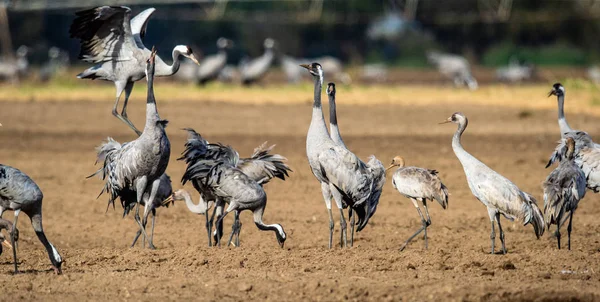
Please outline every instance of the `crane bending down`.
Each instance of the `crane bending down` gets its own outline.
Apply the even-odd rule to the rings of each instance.
[[[70,28],[70,37],[80,39],[81,49],[79,56],[83,61],[96,64],[76,76],[81,79],[99,79],[114,82],[116,89],[116,99],[112,111],[113,115],[126,124],[139,135],[142,134],[127,117],[126,107],[135,82],[145,78],[146,61],[151,51],[144,46],[142,39],[145,34],[148,21],[155,9],[151,8],[145,10],[132,19],[130,8],[123,6],[102,6],[91,9],[79,11]],[[179,56],[183,56],[199,64],[190,47],[183,45],[177,45],[172,52],[173,65],[167,65],[160,57],[156,57],[156,76],[169,76],[175,74],[180,66]],[[125,98],[121,113],[117,112],[120,96],[125,91]]]
[[[196,161],[192,167],[188,166],[184,176],[184,180],[190,180],[202,183],[218,200],[230,204],[223,214],[217,221],[217,225],[221,224],[224,217],[230,212],[234,211],[235,217],[231,235],[227,244],[231,243],[234,235],[239,236],[240,227],[239,218],[240,212],[244,210],[251,210],[254,215],[254,222],[259,229],[265,231],[274,231],[279,245],[283,248],[286,237],[286,233],[280,224],[272,224],[268,225],[263,223],[262,218],[267,202],[267,196],[262,186],[247,175],[238,167],[239,157],[237,152],[228,146],[224,146],[222,150],[223,154],[217,159],[205,159]],[[217,226],[217,244],[220,245],[221,231]],[[207,152],[209,148],[202,148]]]
[[[422,227],[405,241],[400,250],[404,250],[410,241],[422,232],[424,232],[425,248],[428,249],[427,227],[431,225],[431,219],[428,210],[427,203],[427,199],[433,201],[434,199],[438,201],[444,210],[448,205],[448,190],[439,177],[437,171],[433,170],[410,166],[406,168],[404,159],[399,156],[395,156],[390,165],[386,171],[394,167],[398,167],[392,177],[392,183],[394,188],[402,195],[410,199],[420,215],[422,223]],[[417,200],[421,201],[425,209],[427,219],[425,219],[418,204]]]
[[[568,249],[571,250],[571,235],[573,215],[577,207],[580,200],[584,198],[586,191],[586,181],[585,174],[575,162],[574,156],[575,148],[575,142],[573,138],[567,136],[566,141],[567,149],[565,158],[561,161],[556,169],[552,171],[543,184],[544,196],[544,214],[545,222],[548,228],[553,224],[557,225],[556,235],[559,249],[561,248],[560,239],[561,239],[560,228],[563,217],[567,216],[566,213],[569,213],[569,223],[567,228],[568,236]]]
[[[58,274],[62,273],[61,267],[63,260],[59,253],[52,243],[48,240],[44,232],[42,222],[42,207],[43,193],[34,181],[24,173],[17,169],[12,167],[0,164],[0,219],[6,210],[10,210],[14,211],[14,219],[11,231],[11,244],[13,248],[14,272],[18,274],[17,250],[16,241],[18,237],[17,222],[20,213],[23,212],[29,216],[34,230],[39,240],[45,247],[54,271]]]
[[[500,214],[510,220],[517,219],[525,225],[532,223],[537,239],[544,233],[544,218],[533,196],[521,190],[509,180],[493,170],[463,149],[461,142],[461,137],[468,124],[468,120],[464,114],[457,112],[442,123],[453,123],[458,124],[458,128],[453,137],[452,144],[453,150],[463,167],[469,187],[475,197],[487,207],[491,225],[491,253],[494,254],[495,234],[494,220],[497,222],[502,246],[502,253],[506,254],[505,240],[504,234],[500,222]]]
[[[1,232],[0,233],[0,255],[2,254],[3,250],[3,246],[10,249],[14,249],[10,242],[9,243]],[[10,221],[3,219],[0,218],[0,231],[3,229],[7,230],[7,232],[11,232],[13,225]],[[15,236],[17,237],[14,241],[17,242],[18,239],[18,231]]]
[[[278,154],[270,154],[275,145],[267,147],[266,142],[257,147],[251,157],[239,159],[236,151],[230,147],[219,144],[212,144],[207,141],[193,129],[187,127],[188,135],[188,139],[185,145],[185,149],[182,156],[179,160],[185,160],[187,165],[186,172],[182,178],[182,183],[184,184],[189,181],[200,194],[200,204],[196,205],[185,203],[193,213],[206,215],[206,226],[208,237],[209,246],[212,246],[210,235],[212,232],[212,226],[215,216],[218,221],[223,212],[225,202],[218,197],[211,188],[205,185],[206,179],[193,178],[199,167],[203,167],[203,161],[208,160],[219,160],[229,156],[229,152],[235,152],[236,162],[236,168],[240,169],[248,177],[262,186],[275,177],[284,180],[289,177],[288,172],[292,171],[286,163],[288,159]],[[217,204],[209,221],[207,211],[211,207],[213,203]],[[222,234],[222,223],[217,224],[217,233]],[[236,245],[239,245],[239,237],[236,237]],[[215,233],[215,242],[221,238],[217,238]],[[236,224],[241,227],[239,220]]]
[[[137,196],[136,217],[138,217],[140,204],[144,203],[143,196],[146,191],[150,192],[144,211],[143,220],[137,221],[144,238],[148,239],[144,228],[151,208],[161,184],[161,176],[165,173],[170,155],[170,143],[165,131],[168,121],[160,119],[156,104],[153,87],[156,51],[153,49],[147,64],[147,74],[148,88],[146,108],[146,123],[143,132],[137,139],[116,147],[117,142],[109,138],[108,142],[98,147],[98,153],[97,162],[102,161],[104,165],[92,175],[100,175],[106,184],[100,194],[105,192],[110,194],[108,203],[113,203],[116,198],[121,196],[127,190],[135,191]],[[154,246],[150,238],[149,245]]]
[[[334,227],[331,206],[331,198],[333,197],[340,212],[340,223],[341,231],[340,246],[347,246],[346,223],[343,212],[343,204],[349,205],[358,217],[358,226],[357,231],[361,231],[366,225],[376,210],[381,192],[378,188],[385,180],[385,169],[382,163],[371,155],[369,162],[365,164],[355,155],[345,148],[338,145],[331,139],[325,123],[321,102],[321,93],[323,82],[323,69],[319,63],[299,65],[308,70],[314,78],[314,99],[311,122],[308,131],[306,143],[308,161],[314,175],[321,184],[321,188],[329,216],[329,247],[332,248],[333,232]]]

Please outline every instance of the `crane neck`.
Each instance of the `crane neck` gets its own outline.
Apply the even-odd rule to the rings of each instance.
[[[206,214],[207,209],[207,205],[206,204],[202,198],[202,196],[200,196],[200,200],[198,204],[197,205],[193,203],[191,196],[188,192],[183,192],[182,195],[185,201],[187,207],[190,212],[197,214]]]
[[[558,106],[558,120],[559,128],[561,133],[561,137],[564,137],[564,133],[571,132],[572,130],[568,123],[567,124],[566,118],[564,112],[564,93],[561,95],[557,96]]]
[[[180,66],[180,60],[181,52],[175,48],[174,48],[172,52],[172,64],[170,65],[166,64],[164,61],[160,60],[157,59],[157,69],[156,76],[170,76],[174,74],[179,70]]]
[[[37,213],[31,217],[32,226],[38,238],[45,248],[47,252],[51,262],[56,270],[60,271],[61,266],[62,262],[62,258],[55,247],[51,244],[45,235],[42,224],[42,218],[41,214]]]
[[[278,238],[282,237],[285,238],[285,233],[281,225],[279,224],[266,224],[262,221],[262,217],[264,212],[264,206],[257,209],[253,212],[253,216],[255,224],[260,230],[265,231],[271,231],[275,232]]]
[[[321,73],[319,76],[315,76],[314,87],[314,99],[312,117],[308,132],[310,136],[314,138],[318,138],[326,140],[331,140],[327,127],[325,123],[324,116],[322,109],[321,97],[321,93],[323,81],[323,76]],[[308,143],[311,140],[307,140]]]
[[[329,102],[330,124],[330,132],[332,140],[336,143],[345,147],[345,145],[341,136],[341,134],[339,130],[337,119],[337,112],[336,107],[335,94],[331,93],[333,94],[329,94]]]
[[[460,122],[458,126],[457,130],[454,135],[452,141],[452,146],[453,150],[458,158],[461,162],[467,158],[472,156],[468,153],[464,149],[461,143],[461,137],[466,128],[468,124],[468,120],[465,118],[464,122]]]
[[[152,63],[148,68],[149,68],[147,76],[148,87],[147,94],[146,117],[146,122],[144,132],[150,131],[156,127],[157,123],[160,119],[157,108],[156,103],[153,86],[154,79],[154,75],[155,67]]]

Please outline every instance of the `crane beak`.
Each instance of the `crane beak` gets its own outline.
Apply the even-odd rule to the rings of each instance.
[[[450,117],[448,118],[444,121],[443,121],[438,124],[444,124],[452,122],[452,118]]]
[[[395,166],[393,164],[391,165],[385,169],[386,172]]]
[[[548,97],[553,96],[551,95],[556,95],[556,94],[555,90],[551,90],[548,95]]]
[[[308,64],[300,64],[299,66],[303,67],[309,70],[310,70],[310,65]]]
[[[284,246],[285,242],[280,242],[279,244],[282,249],[284,248]]]
[[[13,247],[7,240],[3,240],[1,244],[7,248],[12,249],[13,249]]]
[[[197,59],[194,55],[195,54],[191,54],[187,57],[191,60],[195,63],[195,64],[200,65],[199,61]]]
[[[162,202],[161,205],[164,206],[172,202],[174,202],[174,198],[173,194],[171,195]]]
[[[58,275],[61,275],[62,273],[62,272],[61,268],[58,268],[53,266],[53,268],[54,272]]]

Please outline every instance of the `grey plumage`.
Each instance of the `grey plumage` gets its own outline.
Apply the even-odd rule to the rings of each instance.
[[[239,158],[239,153],[229,146],[218,144],[209,144],[202,136],[192,129],[187,128],[188,134],[188,139],[185,145],[185,149],[182,156],[179,160],[185,160],[187,167],[182,180],[183,184],[190,181],[196,190],[201,194],[200,205],[188,205],[188,208],[194,213],[206,215],[206,224],[209,246],[211,246],[210,234],[211,234],[213,220],[216,216],[218,221],[222,213],[226,200],[221,199],[214,191],[211,187],[205,184],[209,181],[206,178],[208,165],[207,161],[213,162],[225,159],[230,159],[229,164],[238,169],[255,182],[262,186],[275,177],[283,180],[290,175],[287,173],[292,171],[286,163],[288,159],[278,154],[270,154],[275,145],[273,145],[267,148],[266,142],[257,147],[250,158]],[[206,211],[211,208],[213,201],[216,205],[215,210],[210,220]],[[217,230],[222,230],[222,223],[217,224]],[[219,239],[215,237],[215,242]],[[239,222],[233,222],[240,225]]]
[[[584,173],[581,169],[575,162],[574,154],[575,150],[575,140],[569,136],[566,140],[567,148],[565,159],[561,161],[556,169],[552,171],[543,184],[544,196],[544,217],[545,223],[549,229],[552,224],[557,224],[557,233],[558,247],[560,250],[560,227],[564,217],[569,216],[569,224],[567,228],[568,234],[568,248],[570,251],[570,241],[573,215],[577,207],[580,200],[584,198],[586,191],[586,177]]]
[[[38,76],[38,79],[43,82],[46,82],[53,78],[57,73],[61,72],[67,68],[69,64],[69,60],[68,53],[56,47],[51,47],[48,51],[48,61],[43,64],[40,68]]]
[[[230,40],[222,37],[217,40],[218,53],[213,55],[204,57],[199,66],[197,72],[197,80],[199,84],[205,84],[210,81],[217,79],[223,69],[226,65],[227,61],[227,49],[233,46],[233,42]]]
[[[437,200],[444,210],[448,205],[448,190],[439,177],[437,171],[418,167],[405,166],[404,158],[397,156],[392,160],[391,164],[387,169],[398,167],[392,177],[392,183],[394,188],[403,196],[410,199],[420,215],[422,223],[422,227],[407,240],[400,249],[402,251],[412,239],[418,235],[422,231],[424,232],[425,248],[427,249],[428,245],[427,236],[427,227],[432,223],[428,211],[427,200]],[[424,206],[427,218],[424,217],[417,201],[420,201]]]
[[[109,194],[109,204],[114,202],[124,192],[135,191],[137,195],[136,217],[139,217],[139,205],[143,203],[143,194],[150,189],[150,194],[146,204],[142,221],[137,221],[144,238],[147,239],[145,227],[150,210],[161,183],[161,176],[165,173],[170,155],[170,143],[165,131],[167,120],[161,120],[157,110],[153,87],[155,64],[155,51],[153,51],[147,65],[148,92],[146,110],[146,124],[141,136],[135,140],[121,145],[117,142],[109,138],[107,142],[98,147],[98,153],[97,162],[103,162],[103,166],[94,175],[99,174],[106,183],[101,193],[105,192]],[[148,244],[153,247],[151,237]]]
[[[346,224],[343,212],[344,204],[351,207],[358,217],[358,227],[357,231],[361,231],[367,224],[372,215],[376,211],[381,191],[377,192],[378,186],[385,181],[383,164],[372,156],[367,164],[363,162],[355,155],[347,149],[335,143],[331,138],[325,124],[321,101],[321,91],[323,83],[323,69],[319,63],[300,65],[309,71],[314,78],[314,99],[312,117],[307,136],[306,144],[307,156],[312,172],[320,183],[324,199],[328,210],[330,225],[329,247],[332,247],[333,225],[333,218],[331,210],[331,201],[332,195],[340,211],[341,239],[341,246],[347,246],[346,229]]]
[[[20,79],[26,76],[28,72],[29,68],[29,62],[27,56],[29,52],[29,48],[25,45],[21,45],[17,50],[15,54],[16,58],[15,59],[9,58],[4,58],[0,59],[0,79],[9,80],[14,83],[18,83]]]
[[[265,50],[263,55],[248,61],[242,61],[239,68],[241,80],[244,85],[249,85],[257,81],[261,78],[267,73],[273,62],[275,54],[273,49],[275,44],[274,40],[270,38],[266,38],[263,44]]]
[[[0,218],[0,256],[3,252],[3,246],[10,249],[13,249],[13,246],[7,241],[5,237],[1,232],[4,228],[7,232],[9,232],[13,229],[13,225],[10,221],[3,219]],[[13,241],[17,242],[18,238],[18,231],[17,231],[15,236],[15,240]]]
[[[560,162],[565,158],[567,149],[566,140],[569,137],[575,141],[575,149],[574,151],[575,161],[584,172],[586,177],[587,188],[597,193],[600,192],[600,145],[594,143],[590,135],[583,131],[575,130],[570,127],[566,120],[564,113],[565,88],[559,83],[555,83],[552,90],[550,91],[549,96],[556,95],[558,104],[558,122],[561,135],[561,139],[554,151],[551,155],[546,167],[547,168],[556,162]]]
[[[500,238],[502,245],[502,252],[506,253],[504,234],[500,222],[500,214],[510,220],[517,220],[524,224],[532,224],[537,238],[544,234],[544,223],[543,216],[537,205],[537,202],[533,196],[521,190],[509,180],[493,170],[464,150],[461,143],[461,137],[468,124],[466,116],[460,112],[456,112],[443,123],[451,122],[458,124],[458,128],[453,137],[452,143],[452,147],[464,170],[470,190],[475,197],[487,207],[491,225],[491,252],[494,253],[494,242],[495,236],[494,221],[497,222],[500,233]]]
[[[151,192],[151,188],[147,188],[146,192],[144,192],[141,205],[149,208],[148,210],[152,215],[151,230],[150,237],[151,249],[155,249],[153,242],[153,236],[155,224],[156,209],[160,207],[167,207],[172,203],[168,202],[163,202],[173,196],[172,184],[169,176],[165,173],[160,176],[160,183],[153,202],[149,202]],[[137,204],[137,191],[127,188],[122,190],[119,196],[123,210],[123,218],[127,215],[134,209]],[[131,245],[131,247],[135,246],[137,240],[141,234],[141,230],[138,230]],[[135,217],[136,221],[140,220],[139,215]],[[175,199],[171,198],[171,202],[180,199]]]
[[[23,211],[30,219],[34,230],[39,240],[44,246],[46,250],[53,268],[57,274],[61,273],[61,267],[63,260],[56,248],[48,240],[44,232],[42,222],[42,207],[43,193],[34,181],[24,173],[17,169],[12,167],[0,164],[0,219],[6,210],[14,211],[14,219],[11,231],[11,243],[13,247],[14,272],[18,273],[17,258],[17,246],[14,244],[17,237],[17,222],[20,212]]]
[[[452,54],[447,54],[433,51],[427,52],[427,58],[430,63],[435,66],[441,74],[453,80],[455,86],[461,86],[466,85],[469,89],[474,90],[478,89],[478,84],[476,80],[472,75],[468,61],[464,57]]]
[[[131,20],[131,9],[124,6],[102,6],[91,9],[79,11],[70,28],[70,36],[80,40],[81,48],[79,58],[86,62],[97,64],[76,76],[82,79],[99,79],[114,82],[116,87],[116,98],[112,113],[127,125],[139,135],[142,134],[127,117],[126,108],[135,81],[142,80],[145,76],[146,59],[150,56],[150,50],[145,47],[142,40],[145,34],[148,19],[155,10],[151,8],[145,10]],[[168,65],[158,57],[156,64],[156,76],[170,76],[177,72],[180,66],[179,55],[184,56],[197,63],[190,47],[183,45],[179,45],[174,48],[172,53],[173,61],[172,65]],[[125,98],[121,114],[116,111],[120,96],[125,90]]]
[[[251,210],[254,214],[254,222],[260,230],[270,230],[275,232],[278,242],[282,248],[287,236],[282,227],[278,224],[267,225],[262,222],[262,216],[266,207],[267,197],[261,184],[254,180],[237,167],[240,160],[237,152],[228,146],[218,145],[218,149],[213,149],[194,131],[189,129],[190,136],[199,139],[195,142],[186,144],[186,150],[183,156],[187,155],[188,166],[182,182],[190,181],[201,184],[201,188],[210,192],[219,204],[220,202],[229,204],[223,215],[218,218],[216,240],[220,243],[222,231],[218,226],[222,224],[223,218],[230,212],[235,211],[235,217],[231,235],[227,242],[231,243],[233,236],[237,237],[237,245],[239,245],[239,233],[241,226],[239,219],[240,212],[244,210]],[[197,150],[191,151],[187,147],[193,145],[197,146]],[[219,154],[218,158],[213,158],[207,153]],[[192,154],[196,155],[196,158],[192,158]],[[199,146],[205,143],[205,147]]]

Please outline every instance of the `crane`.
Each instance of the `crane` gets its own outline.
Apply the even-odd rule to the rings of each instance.
[[[70,27],[71,38],[78,38],[82,47],[78,58],[86,62],[97,64],[76,76],[81,79],[98,79],[114,82],[116,89],[116,99],[113,107],[112,114],[131,128],[138,136],[142,134],[127,117],[126,107],[135,82],[145,78],[146,61],[151,51],[144,46],[142,39],[146,32],[146,27],[149,18],[156,9],[150,8],[145,10],[132,19],[130,8],[123,6],[103,6],[77,12],[76,17]],[[199,64],[191,48],[185,45],[177,45],[172,52],[173,65],[168,65],[158,56],[156,60],[156,76],[169,76],[175,74],[180,66],[179,56],[183,56]],[[125,98],[121,113],[117,112],[120,96],[125,91]]]
[[[441,123],[454,123],[459,125],[453,137],[452,142],[452,146],[453,150],[463,167],[469,187],[473,195],[487,207],[489,217],[491,224],[491,253],[494,254],[495,236],[494,220],[498,225],[502,249],[502,253],[506,255],[505,239],[503,230],[500,221],[500,214],[510,220],[517,220],[521,222],[525,225],[532,224],[537,238],[544,234],[544,219],[536,200],[533,196],[519,189],[516,185],[506,178],[490,168],[466,151],[461,144],[461,137],[468,124],[468,119],[463,113],[457,112]]]

